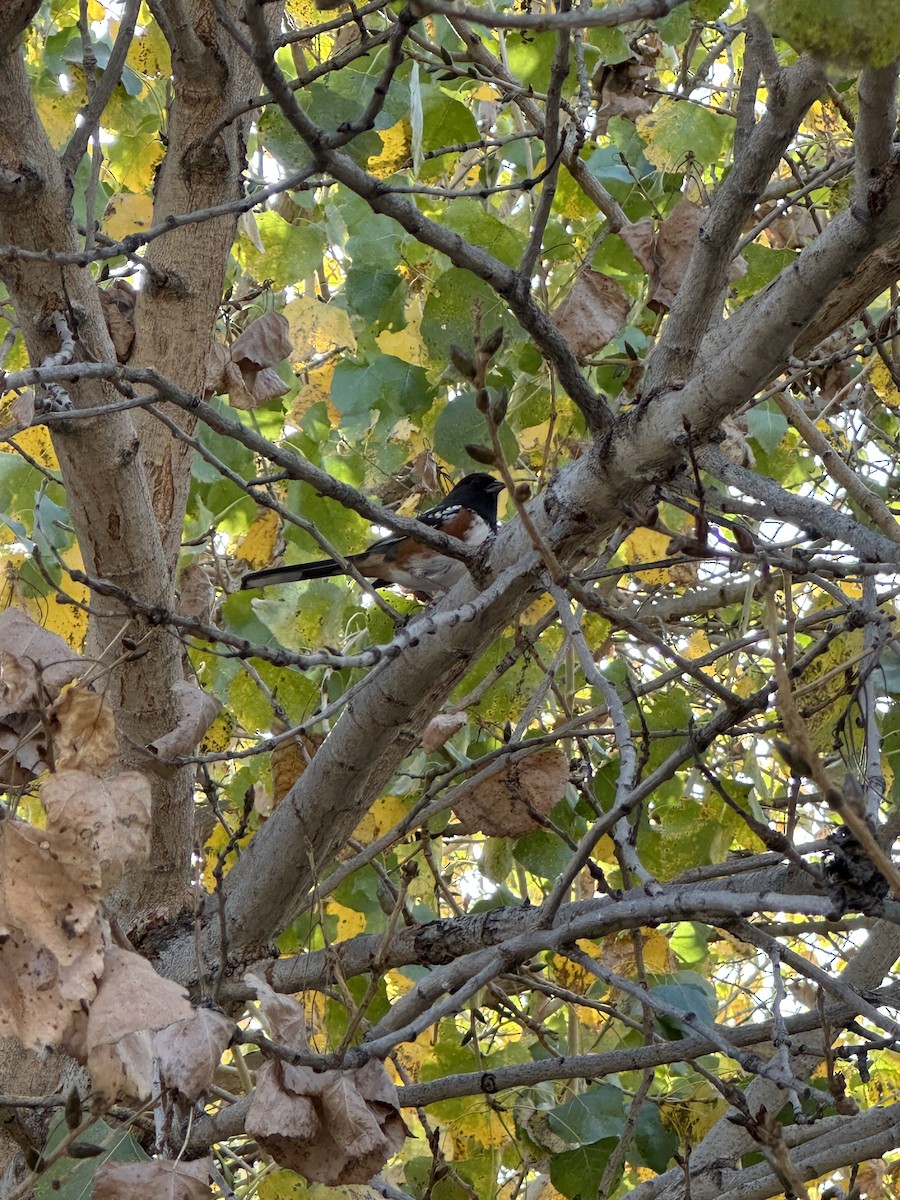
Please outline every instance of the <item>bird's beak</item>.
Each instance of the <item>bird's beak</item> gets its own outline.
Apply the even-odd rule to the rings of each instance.
[[[501,480],[495,480],[485,489],[491,494],[497,494],[505,489],[505,483]]]

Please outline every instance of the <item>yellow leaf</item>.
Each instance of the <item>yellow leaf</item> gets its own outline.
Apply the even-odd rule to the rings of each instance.
[[[351,938],[365,931],[366,925],[366,918],[365,914],[345,906],[331,899],[326,906],[326,913],[337,917],[337,939],[341,941]]]
[[[257,569],[267,566],[273,558],[281,527],[281,518],[275,511],[266,509],[252,523],[247,532],[239,541],[235,550],[235,556],[248,563],[250,567]]]
[[[112,196],[107,206],[103,219],[103,227],[108,236],[119,242],[130,233],[142,232],[149,228],[152,223],[153,209],[153,200],[148,194],[124,193],[119,192]]]
[[[392,126],[378,132],[382,142],[381,152],[368,158],[367,166],[370,173],[379,178],[386,178],[398,171],[410,157],[411,137],[411,126],[407,119],[403,118]]]
[[[222,753],[230,743],[236,727],[236,721],[233,713],[226,708],[222,708],[207,729],[200,744],[200,752],[205,754],[210,753]]]
[[[551,960],[551,967],[554,979],[563,987],[584,996],[597,979],[596,975],[592,972],[562,955],[554,954]]]
[[[287,0],[286,11],[297,23],[300,27],[316,25],[321,19],[312,0]]]
[[[900,407],[900,391],[894,383],[889,370],[885,363],[879,358],[872,368],[869,374],[869,380],[873,389],[882,401],[890,407]]]
[[[292,423],[298,423],[305,413],[314,405],[321,402],[326,402],[330,422],[334,429],[340,425],[340,414],[331,402],[331,387],[336,363],[332,360],[319,367],[308,368],[308,382],[299,391],[295,397],[291,409],[290,416]]]
[[[128,65],[140,75],[151,77],[168,77],[171,73],[171,56],[169,46],[159,26],[154,20],[145,26],[142,34],[132,39],[126,58]]]
[[[428,353],[420,333],[420,321],[410,321],[405,328],[396,332],[384,331],[376,337],[376,342],[382,351],[412,365],[422,366],[426,364]]]
[[[456,1123],[457,1130],[487,1148],[499,1148],[510,1141],[511,1131],[497,1112],[489,1108],[473,1109],[468,1110]]]
[[[392,794],[379,798],[356,828],[352,836],[364,845],[368,845],[399,823],[407,813],[407,804],[399,797]]]
[[[35,103],[40,120],[54,148],[59,150],[68,140],[74,131],[76,114],[86,102],[87,97],[83,85],[83,76],[78,78],[78,72],[73,70],[68,74],[75,84],[67,93],[61,90],[50,93],[36,93]]]
[[[485,101],[492,101],[498,99],[502,93],[492,85],[484,83],[469,94],[471,99]]]
[[[86,611],[75,604],[60,602],[55,592],[46,598],[47,608],[41,623],[44,628],[58,634],[75,650],[80,652],[83,648],[88,622],[88,615]],[[62,589],[65,594],[80,603],[87,603],[89,599],[89,589],[84,585],[73,581],[63,576]],[[63,564],[83,572],[84,566],[80,551],[76,545],[61,553]]]
[[[667,558],[667,550],[670,539],[667,535],[655,530],[640,528],[629,535],[624,544],[626,554],[629,560],[638,563],[656,562]],[[657,568],[634,573],[639,580],[650,585],[668,583],[670,577],[667,568]]]
[[[27,454],[49,470],[57,470],[59,465],[47,426],[43,425],[34,425],[18,433],[11,439],[13,444],[18,446]],[[3,444],[0,450],[5,453],[16,453],[10,444]]]
[[[228,844],[231,834],[221,823],[217,823],[204,848],[205,864],[201,879],[207,891],[212,892],[216,886],[216,881],[214,873],[220,855]],[[225,860],[223,873],[227,874],[237,857],[237,848],[232,848]],[[238,840],[237,847],[245,847],[252,837],[250,832]]]
[[[317,300],[303,297],[293,300],[284,308],[284,315],[289,323],[291,340],[294,347],[294,364],[301,364],[317,355],[332,354],[339,351],[355,352],[357,344],[347,312],[334,304],[323,304]]]
[[[110,148],[108,167],[119,189],[126,192],[139,193],[147,191],[153,182],[156,170],[164,155],[164,149],[157,134],[152,132],[118,133]]]

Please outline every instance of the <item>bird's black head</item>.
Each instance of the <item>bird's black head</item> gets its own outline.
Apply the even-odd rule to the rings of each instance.
[[[486,521],[492,529],[496,529],[497,521],[497,495],[506,487],[504,483],[484,472],[476,472],[465,476],[451,491],[444,500],[443,505],[459,504],[471,509]]]

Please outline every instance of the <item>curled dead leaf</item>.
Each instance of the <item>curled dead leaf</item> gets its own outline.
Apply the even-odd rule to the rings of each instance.
[[[193,1103],[209,1088],[222,1055],[230,1043],[234,1030],[234,1023],[223,1013],[207,1008],[198,1008],[189,1019],[163,1027],[153,1038],[153,1051],[159,1065],[161,1081]]]
[[[101,1165],[94,1176],[90,1200],[121,1200],[125,1195],[131,1200],[204,1200],[213,1196],[208,1182],[212,1159],[204,1158],[188,1162],[180,1160],[176,1162],[154,1159],[146,1162],[130,1163],[108,1161]]]
[[[550,747],[517,762],[507,764],[502,771],[476,785],[452,806],[464,832],[482,832],[493,837],[518,837],[542,827],[542,820],[564,796],[569,776],[568,760],[562,750]]]
[[[271,763],[273,791],[273,811],[306,769],[314,755],[325,739],[321,734],[300,734],[295,737],[278,743],[272,754]]]
[[[206,399],[215,394],[228,395],[230,403],[237,408],[249,410],[268,400],[287,393],[290,389],[272,368],[290,357],[293,351],[287,318],[270,310],[252,323],[238,337],[230,348],[218,343],[214,344],[208,360],[204,395]]]
[[[143,862],[149,853],[150,838],[151,791],[148,779],[139,772],[127,772],[105,779],[77,770],[65,770],[49,776],[44,783],[41,796],[47,815],[47,830],[86,852],[99,867],[104,891],[108,892],[119,880],[128,868]]]
[[[457,732],[467,724],[467,715],[463,712],[437,714],[428,724],[423,732],[421,742],[423,750],[427,753],[431,753],[443,746]]]
[[[655,229],[653,220],[647,216],[618,232],[649,276],[648,307],[657,312],[668,311],[684,278],[697,237],[708,211],[684,196],[675,206],[667,218]],[[747,266],[744,259],[737,257],[730,266],[729,278],[733,280],[746,273]]]
[[[215,606],[216,595],[214,585],[207,570],[198,563],[190,563],[183,568],[178,576],[176,610],[179,615],[190,618],[195,618],[205,623],[210,622]]]
[[[192,753],[221,708],[221,702],[192,683],[184,681],[175,685],[172,691],[179,715],[177,724],[167,733],[148,745],[147,750],[162,762],[183,755]]]
[[[579,272],[568,294],[552,315],[553,322],[569,344],[577,358],[581,361],[606,346],[624,326],[632,303],[617,282],[609,277],[593,270],[587,269]]]
[[[123,279],[117,279],[108,287],[99,289],[99,297],[105,320],[119,363],[127,362],[131,354],[135,335],[134,313],[136,304],[137,293],[133,286]]]
[[[114,764],[119,756],[113,712],[104,696],[78,683],[66,686],[48,711],[47,727],[51,735],[54,767],[59,770],[70,769],[90,772],[98,774]]]
[[[362,1068],[346,1071],[318,1071],[274,1061],[264,1063],[257,1075],[257,1083],[245,1124],[246,1132],[255,1137],[280,1165],[304,1175],[309,1180],[333,1186],[367,1182],[402,1145],[407,1132],[400,1115],[396,1091],[382,1063],[371,1060]],[[279,995],[260,978],[248,974],[245,981],[256,990],[260,1006],[276,1040],[295,1049],[307,1049],[305,1012],[295,998]]]

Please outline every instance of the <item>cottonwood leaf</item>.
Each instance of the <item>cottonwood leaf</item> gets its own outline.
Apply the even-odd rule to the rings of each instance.
[[[549,747],[515,763],[509,763],[500,773],[483,780],[452,806],[464,832],[482,832],[494,837],[518,837],[542,827],[541,816],[548,814],[564,795],[569,776],[568,760],[560,749]]]
[[[272,367],[285,360],[291,355],[293,348],[290,336],[289,322],[282,314],[269,310],[250,324],[235,340],[231,347],[231,359],[240,365],[248,363],[258,367]]]
[[[37,945],[19,929],[9,929],[0,945],[0,1036],[15,1036],[28,1048],[39,1051],[60,1043],[68,1031],[74,1018],[94,999],[97,991],[96,979],[103,969],[104,921],[98,913],[91,925],[77,940],[77,953],[64,965],[45,947]]]
[[[119,362],[127,362],[130,356],[135,336],[134,314],[137,296],[136,290],[125,279],[117,279],[107,288],[99,290],[99,297],[105,321]],[[152,202],[149,197],[134,197],[135,200],[145,201],[150,207],[152,214]],[[125,232],[133,232],[136,228],[132,225]],[[111,233],[110,236],[121,236]]]
[[[443,746],[450,738],[467,724],[467,715],[463,712],[437,714],[428,724],[423,732],[421,740],[422,749],[427,753],[431,753]]]
[[[172,698],[179,714],[178,723],[167,733],[148,745],[147,749],[163,762],[177,756],[190,754],[199,742],[221,708],[220,701],[188,681],[176,683],[172,690]]]
[[[206,1008],[198,1008],[188,1020],[174,1023],[158,1031],[153,1038],[153,1052],[159,1063],[160,1076],[164,1085],[176,1090],[191,1102],[196,1101],[210,1086],[222,1055],[229,1044],[235,1029],[233,1022],[223,1013]]]
[[[189,563],[178,574],[176,611],[179,615],[190,618],[195,618],[205,623],[210,621],[215,608],[216,594],[214,585],[207,570],[198,563]]]
[[[49,711],[48,727],[52,738],[54,768],[61,770],[70,769],[98,774],[113,765],[119,759],[114,716],[111,706],[102,695],[80,684],[66,686]]]
[[[113,1042],[104,1042],[88,1050],[85,1062],[96,1092],[109,1101],[122,1099],[144,1101],[152,1095],[153,1077],[152,1043],[149,1031],[142,1030],[126,1034]]]
[[[631,306],[631,301],[617,282],[604,274],[588,269],[580,272],[565,298],[552,315],[553,323],[568,342],[574,354],[581,361],[606,346],[624,326]]]
[[[654,311],[663,312],[669,309],[682,282],[700,229],[708,211],[683,196],[656,231],[652,219],[645,217],[620,231],[620,235],[649,276],[648,304]],[[746,272],[746,262],[738,257],[730,266],[729,278],[736,279]]]
[[[689,157],[696,158],[703,166],[715,162],[733,131],[733,118],[713,112],[697,104],[663,96],[649,114],[637,119],[637,129],[642,139],[647,143],[644,154],[648,161],[662,171],[675,171]]]
[[[132,1032],[161,1029],[177,1020],[188,1020],[193,1012],[183,987],[159,976],[149,962],[137,954],[111,945],[105,950],[103,974],[100,979],[98,993],[89,1014],[86,1042],[89,1051],[98,1046],[118,1041]]]
[[[273,1039],[296,1049],[308,1049],[306,1013],[302,1005],[293,997],[277,993],[266,981],[249,972],[244,978],[247,985],[255,991],[260,1009],[268,1024]]]
[[[6,651],[18,662],[32,665],[38,673],[41,692],[52,700],[57,696],[61,688],[79,675],[83,669],[83,662],[61,637],[40,627],[19,609],[10,607],[0,613],[0,653]],[[4,696],[2,678],[0,674],[0,717],[9,712],[23,712],[28,710],[20,705],[25,701],[20,697],[15,700],[16,707],[10,707],[10,700]],[[28,708],[32,707],[34,696],[28,702]]]
[[[121,878],[126,868],[142,863],[149,855],[150,843],[151,790],[148,779],[139,772],[128,772],[104,779],[76,770],[67,770],[49,776],[44,783],[41,795],[48,819],[47,828],[61,837],[67,837],[78,846],[88,850],[100,867],[104,890],[109,891]]]
[[[0,825],[0,923],[23,930],[36,946],[48,949],[61,964],[68,965],[81,954],[83,947],[80,940],[92,924],[104,891],[100,867],[89,848],[78,845],[70,837],[34,827],[11,816]]]
[[[121,1200],[125,1195],[131,1200],[205,1200],[213,1195],[208,1182],[212,1159],[205,1158],[188,1162],[182,1161],[174,1162],[156,1159],[139,1163],[104,1163],[96,1173],[90,1200]]]

